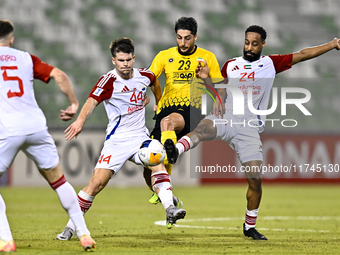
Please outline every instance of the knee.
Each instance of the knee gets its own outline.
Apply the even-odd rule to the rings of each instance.
[[[174,130],[174,123],[172,119],[168,116],[166,117],[165,117],[161,120],[160,124],[162,132],[163,131]]]
[[[201,123],[203,124],[199,124],[194,131],[199,138],[201,139],[199,140],[213,140],[216,136],[216,130],[213,126],[208,124],[209,123]]]
[[[195,134],[196,132],[198,136],[203,136],[206,132],[206,126],[204,125],[198,125],[194,131],[195,131]]]

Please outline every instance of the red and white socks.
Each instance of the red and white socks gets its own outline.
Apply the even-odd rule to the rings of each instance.
[[[96,196],[91,196],[82,190],[78,192],[78,202],[80,206],[81,210],[83,213],[84,215],[87,212],[92,205],[93,201],[95,197]]]
[[[171,182],[169,174],[168,175],[167,171],[162,170],[164,171],[159,171],[151,175],[151,178],[153,182],[153,190],[156,192],[164,207],[166,209],[171,205],[173,205],[173,202]]]
[[[184,136],[176,143],[176,147],[178,150],[180,156],[183,152],[189,151],[188,150],[193,147],[193,143],[190,138],[191,137],[185,136]]]
[[[86,212],[87,212],[92,205],[93,201],[95,197],[96,196],[91,196],[85,192],[81,190],[82,191],[79,191],[77,199],[81,210],[83,216]],[[75,224],[74,224],[72,219],[70,218],[66,226],[67,227],[71,228],[71,229],[75,230]],[[78,232],[77,233],[78,235]]]
[[[259,209],[249,210],[247,208],[245,218],[245,230],[249,230],[251,228],[255,228],[257,218]]]
[[[76,229],[77,231],[77,235],[80,237],[85,234],[86,235],[90,235],[90,233],[88,229],[87,228],[83,215],[83,213],[80,208],[77,202],[77,196],[74,189],[73,188],[66,180],[64,176],[63,175],[60,179],[53,183],[50,183],[51,187],[55,190],[59,197],[59,199],[63,207],[67,212],[70,218],[70,219],[69,223],[71,221],[73,226],[72,229]],[[92,205],[92,200],[91,203]]]

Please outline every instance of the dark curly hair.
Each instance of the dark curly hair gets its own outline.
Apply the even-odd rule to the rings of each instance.
[[[247,34],[249,32],[254,32],[260,34],[261,36],[262,41],[265,41],[267,36],[267,34],[264,28],[260,26],[256,25],[251,25],[253,26],[250,26],[246,29],[245,34]]]
[[[192,17],[181,17],[181,18],[177,20],[175,24],[175,29],[174,27],[176,34],[177,32],[177,31],[181,29],[182,30],[188,30],[194,35],[198,34],[197,33],[197,28],[198,26],[196,20]]]

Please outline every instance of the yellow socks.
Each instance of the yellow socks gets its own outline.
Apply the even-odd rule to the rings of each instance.
[[[177,137],[175,131],[163,131],[161,134],[161,143],[164,144],[164,143],[167,139],[171,139],[176,145],[177,141]],[[169,175],[171,175],[172,169],[173,164],[168,163],[167,157],[165,157],[164,162],[165,167]]]

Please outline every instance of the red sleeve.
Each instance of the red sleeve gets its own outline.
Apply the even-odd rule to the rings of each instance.
[[[222,67],[221,69],[221,73],[224,78],[225,78],[224,81],[225,84],[228,83],[228,79],[227,68],[229,63],[236,60],[237,59],[231,59],[227,61],[226,61]]]
[[[31,54],[31,56],[33,64],[33,70],[34,78],[37,79],[38,79],[46,83],[48,83],[50,80],[50,74],[52,70],[54,67],[42,61],[37,57]]]
[[[229,59],[231,60],[227,60],[224,64],[221,69],[221,73],[224,78],[228,78],[227,69],[229,63],[236,60],[237,59]]]
[[[114,88],[114,81],[117,79],[113,76],[114,77],[110,76],[104,75],[100,77],[97,83],[93,88],[88,97],[91,97],[95,99],[98,103],[98,104],[105,100],[110,99],[112,95]]]
[[[292,64],[291,66],[293,56],[292,52],[291,54],[281,55],[271,55],[267,56],[270,57],[272,59],[274,67],[275,67],[276,73],[279,73],[291,68]]]
[[[148,69],[144,68],[140,68],[139,71],[141,75],[149,78],[150,82],[149,86],[152,86],[156,81],[156,77],[153,72]]]

